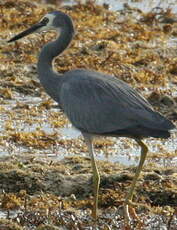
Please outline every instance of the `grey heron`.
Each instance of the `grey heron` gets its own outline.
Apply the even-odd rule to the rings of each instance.
[[[93,181],[94,203],[92,214],[95,219],[97,218],[98,200],[98,194],[100,181],[100,177],[94,155],[93,142],[94,136],[103,136],[126,137],[132,138],[138,143],[141,148],[140,160],[133,180],[129,191],[125,198],[124,205],[124,214],[126,221],[130,221],[130,208],[133,204],[132,200],[135,187],[137,181],[147,154],[148,149],[142,139],[150,137],[159,138],[166,138],[170,137],[170,130],[175,128],[174,124],[159,113],[153,110],[150,104],[135,90],[126,83],[113,76],[85,69],[77,69],[69,71],[63,74],[60,74],[53,70],[52,64],[55,57],[62,53],[69,45],[74,35],[74,28],[72,20],[68,15],[60,11],[55,11],[45,15],[40,21],[28,29],[11,38],[8,42],[12,42],[32,33],[50,30],[56,30],[59,34],[57,39],[45,45],[41,50],[38,61],[38,73],[40,81],[47,94],[57,102],[73,125],[82,133],[88,148],[91,159],[93,174]]]

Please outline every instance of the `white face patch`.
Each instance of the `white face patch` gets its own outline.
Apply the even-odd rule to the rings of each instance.
[[[41,20],[41,22],[44,18],[48,18],[49,20],[49,21],[46,26],[41,27],[38,31],[38,32],[47,31],[55,28],[53,26],[53,21],[55,17],[55,15],[51,14],[46,14]]]
[[[50,20],[49,21],[46,26],[47,27],[51,27],[49,28],[53,27],[52,24],[53,26],[53,21],[55,17],[55,15],[53,14],[46,14],[45,17],[46,17]]]

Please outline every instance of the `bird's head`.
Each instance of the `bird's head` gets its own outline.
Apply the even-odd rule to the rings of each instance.
[[[74,32],[74,30],[71,18],[66,14],[60,11],[56,11],[49,13],[44,16],[39,22],[33,25],[29,28],[22,32],[18,34],[9,40],[8,42],[12,42],[24,37],[30,34],[37,32],[37,33],[50,30],[59,30],[63,28],[66,23],[70,25],[73,29]]]

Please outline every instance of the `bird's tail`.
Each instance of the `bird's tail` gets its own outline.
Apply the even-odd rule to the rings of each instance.
[[[170,130],[175,129],[175,125],[169,120],[161,115],[160,113],[156,112],[154,112],[153,117],[153,119],[146,122],[141,125],[140,126],[142,130],[143,128],[145,129],[140,131],[146,136],[149,136],[157,138],[166,138],[170,137]]]

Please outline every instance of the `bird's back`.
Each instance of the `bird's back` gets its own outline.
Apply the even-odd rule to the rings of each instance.
[[[92,71],[81,69],[68,71],[63,77],[63,82],[61,87],[60,98],[61,105],[64,111],[74,126],[83,132],[95,134],[104,135],[139,137],[161,137],[165,138],[169,137],[169,130],[175,126],[168,120],[158,113],[154,111],[149,103],[132,88],[124,82],[112,76]]]

